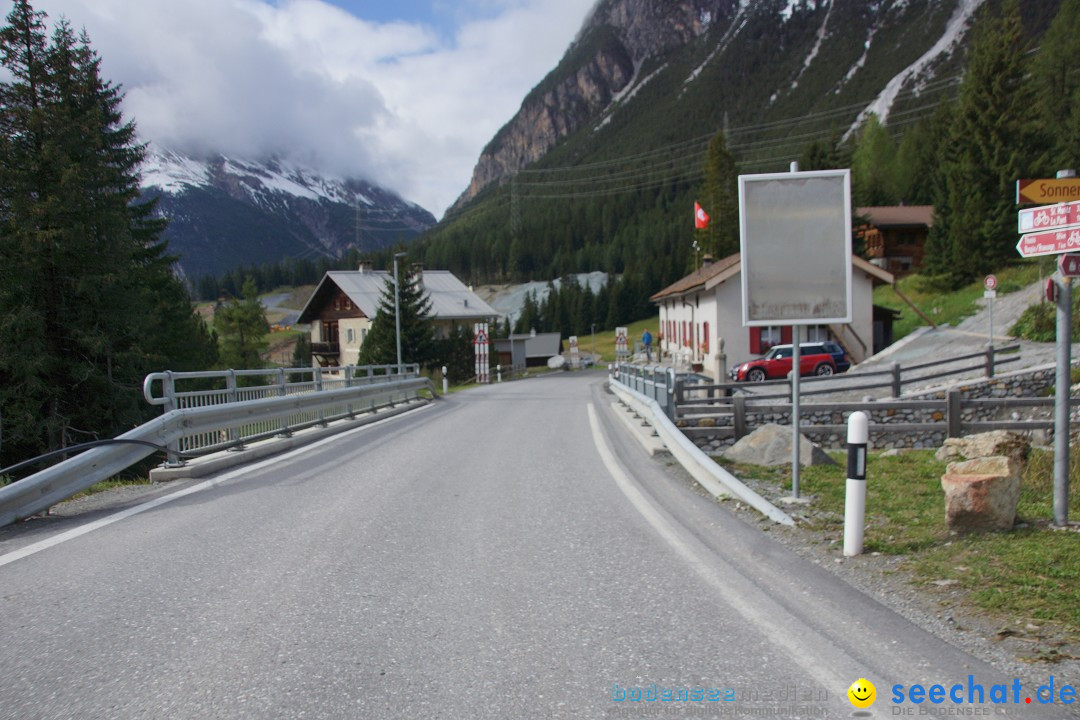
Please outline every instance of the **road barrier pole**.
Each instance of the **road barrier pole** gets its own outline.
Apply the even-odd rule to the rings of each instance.
[[[851,414],[848,421],[848,463],[845,506],[845,522],[843,555],[849,557],[863,553],[866,488],[866,475],[868,432],[868,418],[865,412],[857,411]]]
[[[442,365],[442,381],[443,395],[448,394],[448,388],[447,367]]]

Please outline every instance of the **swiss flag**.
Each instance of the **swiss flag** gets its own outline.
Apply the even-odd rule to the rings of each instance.
[[[695,202],[694,206],[695,222],[695,229],[706,229],[710,218],[699,203]]]

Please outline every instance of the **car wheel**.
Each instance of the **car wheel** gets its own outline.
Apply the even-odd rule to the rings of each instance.
[[[822,363],[816,368],[815,373],[818,376],[830,376],[834,374],[834,370],[832,366],[826,363]]]
[[[747,373],[747,380],[751,382],[763,382],[766,378],[765,372],[759,368],[751,368]]]

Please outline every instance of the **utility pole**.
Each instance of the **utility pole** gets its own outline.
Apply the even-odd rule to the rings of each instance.
[[[396,347],[397,371],[399,375],[403,374],[400,323],[400,302],[399,297],[400,293],[398,263],[399,258],[406,256],[406,252],[394,253],[394,276],[395,298],[395,325]]]

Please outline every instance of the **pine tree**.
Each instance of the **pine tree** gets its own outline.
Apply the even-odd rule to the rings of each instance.
[[[1017,1],[1007,0],[999,16],[988,16],[985,8],[977,24],[970,58],[961,90],[951,134],[946,145],[949,157],[943,160],[941,189],[936,202],[941,228],[935,223],[933,242],[928,243],[929,265],[947,274],[955,287],[964,284],[1016,257],[1015,183],[1038,158],[1040,145],[1031,112],[1033,100],[1024,62],[1026,47]]]
[[[209,333],[193,313],[185,289],[172,275],[160,236],[165,224],[154,217],[153,204],[139,204],[138,170],[145,150],[135,142],[135,125],[122,119],[120,90],[100,77],[100,60],[85,35],[77,39],[66,21],[58,22],[50,40],[46,38],[45,14],[34,11],[28,0],[17,0],[0,33],[0,61],[11,79],[0,83],[0,407],[5,457],[24,457],[92,436],[111,435],[153,415],[139,393],[143,376],[152,370],[205,368],[215,355]]]
[[[1080,163],[1080,95],[1080,73],[1077,69],[1077,56],[1080,51],[1080,3],[1072,1],[1062,3],[1054,20],[1041,42],[1038,55],[1033,59],[1031,71],[1042,128],[1046,134],[1047,156],[1040,164],[1040,173],[1051,173],[1064,168],[1076,168]]]
[[[875,114],[871,114],[863,126],[852,159],[852,187],[853,203],[858,206],[881,206],[894,204],[899,198],[895,189],[896,179],[895,169],[897,148]]]
[[[263,306],[259,300],[257,286],[253,277],[249,276],[243,283],[243,299],[233,299],[215,313],[214,324],[221,346],[220,356],[222,364],[228,369],[254,369],[263,367],[261,355],[266,352],[268,345],[265,337],[269,330]]]
[[[711,254],[718,259],[739,251],[740,233],[738,210],[738,173],[734,157],[728,149],[724,132],[720,130],[711,140],[707,150],[704,168],[704,182],[701,203],[711,218],[706,230],[696,232],[702,252]]]
[[[433,367],[437,362],[433,323],[431,319],[431,302],[423,287],[421,275],[406,267],[400,271],[400,293],[398,297],[400,320],[401,360],[403,364],[418,364],[424,367]],[[376,315],[360,352],[359,365],[397,365],[397,338],[395,322],[395,291],[393,277],[388,277],[382,293]]]

